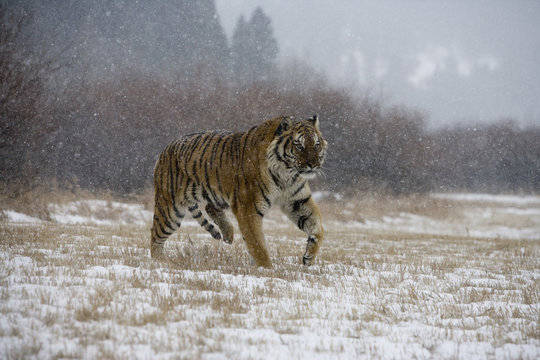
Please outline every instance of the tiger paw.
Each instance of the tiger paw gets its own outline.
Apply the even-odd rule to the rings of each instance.
[[[309,266],[313,264],[314,259],[313,255],[310,255],[306,252],[303,256],[303,263],[305,266]]]
[[[234,232],[231,225],[231,227],[230,229],[222,230],[223,236],[223,241],[228,244],[232,244],[233,242],[234,236]]]
[[[160,259],[164,257],[164,253],[163,244],[152,243],[151,246],[151,257],[155,259]]]

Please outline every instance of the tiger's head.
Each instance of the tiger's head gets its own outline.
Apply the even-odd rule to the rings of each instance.
[[[276,138],[271,147],[273,161],[278,161],[285,165],[286,168],[297,173],[305,179],[313,179],[321,169],[326,156],[327,143],[324,139],[319,129],[319,120],[317,114],[312,117],[295,123],[290,117],[284,117],[277,129],[275,134]]]

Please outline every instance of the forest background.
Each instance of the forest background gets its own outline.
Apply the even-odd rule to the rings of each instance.
[[[330,145],[323,178],[316,180],[317,189],[342,192],[377,191],[400,193],[438,191],[537,192],[540,188],[540,126],[520,126],[512,118],[496,119],[488,123],[467,122],[436,129],[428,127],[428,113],[399,104],[390,104],[367,89],[337,87],[301,59],[278,63],[279,46],[273,34],[271,19],[258,7],[249,18],[239,18],[232,39],[227,39],[219,20],[213,0],[133,2],[118,0],[74,3],[68,0],[52,2],[26,1],[0,1],[0,192],[11,197],[38,188],[86,189],[92,191],[106,190],[121,195],[139,192],[151,186],[153,167],[159,153],[170,141],[184,134],[215,129],[241,131],[275,116],[290,115],[300,118],[319,113],[323,133]]]

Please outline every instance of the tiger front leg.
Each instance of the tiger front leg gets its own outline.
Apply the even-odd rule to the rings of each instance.
[[[262,217],[255,212],[247,212],[244,210],[235,211],[233,210],[238,221],[238,225],[248,249],[248,251],[258,266],[270,268],[272,267],[271,261],[266,247],[266,243],[262,229]]]
[[[322,228],[321,227],[321,231],[317,235],[313,234],[308,236],[306,250],[303,256],[303,264],[310,267],[314,261],[315,256],[318,252],[324,236]]]
[[[322,225],[322,220],[320,212],[314,200],[309,196],[291,201],[285,206],[281,208],[293,222],[297,225],[299,229],[305,232],[308,236],[306,250],[303,256],[303,264],[307,266],[312,264],[324,239],[324,231]]]

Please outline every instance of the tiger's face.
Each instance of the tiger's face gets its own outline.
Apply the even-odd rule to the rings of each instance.
[[[282,133],[278,142],[278,146],[277,150],[282,154],[277,158],[286,163],[288,168],[296,170],[300,176],[306,179],[313,179],[321,169],[325,159],[326,153],[327,143],[324,139],[319,129],[319,123],[318,118],[315,114],[312,118],[291,124],[289,128]]]

